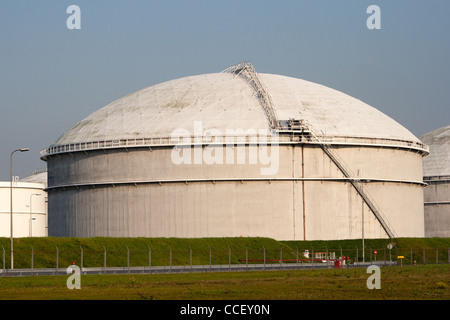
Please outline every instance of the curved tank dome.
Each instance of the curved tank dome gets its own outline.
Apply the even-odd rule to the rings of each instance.
[[[186,77],[154,85],[132,93],[111,103],[80,121],[57,140],[53,145],[63,145],[75,143],[121,139],[134,139],[156,137],[168,137],[175,130],[181,128],[193,132],[194,121],[201,121],[205,130],[212,129],[225,130],[229,128],[250,129],[268,128],[267,118],[253,90],[245,80],[231,73],[215,73]],[[278,119],[304,119],[322,135],[331,137],[375,138],[390,141],[406,141],[420,144],[419,140],[409,131],[390,117],[365,103],[346,94],[322,85],[300,79],[285,76],[269,74],[259,74],[273,101],[273,108]]]
[[[441,176],[450,176],[450,125],[437,129],[427,133],[420,138],[421,141],[429,147],[429,155],[423,159],[423,163],[424,177]]]
[[[368,238],[422,237],[424,232],[422,157],[427,153],[427,147],[407,129],[384,113],[353,97],[322,85],[291,77],[256,72],[251,63],[241,63],[222,72],[186,77],[154,85],[132,93],[107,105],[79,122],[42,153],[42,159],[47,162],[48,178],[49,235],[69,237],[179,237],[183,238],[252,236],[288,240],[358,239],[363,234]]]
[[[420,139],[429,146],[429,155],[423,159],[423,172],[424,180],[427,184],[424,190],[424,203],[425,237],[450,237],[450,141],[450,125],[429,132],[422,136]]]

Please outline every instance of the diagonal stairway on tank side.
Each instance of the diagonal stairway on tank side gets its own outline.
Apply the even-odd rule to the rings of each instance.
[[[315,134],[310,125],[308,128],[310,133],[309,136],[313,142],[315,142],[320,145],[320,146],[323,151],[343,174],[348,180],[352,185],[357,192],[361,197],[387,234],[389,238],[395,238],[397,237],[392,226],[390,224],[374,200],[370,195],[363,187],[364,182],[360,179],[355,179],[352,173],[345,165],[343,160],[338,157],[336,153],[334,153],[326,142],[321,141],[318,135]]]
[[[330,159],[348,180],[378,221],[386,233],[389,238],[397,238],[394,230],[374,200],[370,195],[363,187],[363,182],[359,179],[355,179],[353,174],[346,166],[343,160],[338,157],[329,146],[329,144],[321,140],[319,135],[317,135],[311,125],[304,120],[297,120],[291,119],[283,121],[278,120],[273,106],[273,102],[270,95],[264,86],[251,62],[243,62],[230,67],[221,72],[232,73],[245,79],[254,90],[254,95],[256,96],[264,110],[268,119],[271,130],[280,131],[285,129],[281,124],[281,122],[287,123],[293,134],[298,133],[306,136],[306,138],[320,146],[323,151]]]

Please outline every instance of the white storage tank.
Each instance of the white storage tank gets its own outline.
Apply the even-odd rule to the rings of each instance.
[[[421,137],[420,139],[429,146],[429,155],[424,158],[423,166],[424,176],[424,182],[428,184],[424,191],[424,196],[425,234],[426,237],[450,237],[450,125],[429,132]]]
[[[76,124],[41,154],[48,167],[49,219],[49,235],[83,237],[105,236],[114,237],[227,237],[246,236],[296,240],[404,237],[424,237],[422,157],[427,154],[427,147],[407,129],[380,111],[346,94],[312,82],[280,75],[257,73],[250,63],[242,63],[219,73],[191,76],[154,85],[132,93],[100,109]]]
[[[13,181],[13,238],[28,237],[44,237],[48,235],[47,228],[47,194],[45,191],[45,183],[31,182]],[[10,204],[11,186],[11,181],[0,182],[0,237],[11,237],[11,208]]]

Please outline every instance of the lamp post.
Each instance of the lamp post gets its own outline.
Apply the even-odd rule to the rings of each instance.
[[[41,194],[34,193],[36,194],[31,194],[30,197],[30,218],[29,225],[30,239],[32,236],[32,196],[40,196]]]
[[[365,261],[365,257],[364,235],[364,199],[362,199],[362,257],[364,263]],[[362,183],[361,188],[363,191],[363,185]],[[363,193],[364,195],[364,192]]]
[[[365,255],[364,234],[364,205],[365,201],[363,197],[362,202],[362,254],[363,262],[365,262]],[[364,196],[364,183],[367,183],[371,181],[370,179],[360,179],[361,185],[361,191]],[[369,210],[370,212],[370,207]]]
[[[29,151],[31,149],[27,148],[20,148],[22,149],[17,149],[11,152],[10,159],[10,234],[11,264],[11,269],[15,268],[14,267],[13,262],[13,181],[12,164],[13,154],[18,151],[23,152]]]

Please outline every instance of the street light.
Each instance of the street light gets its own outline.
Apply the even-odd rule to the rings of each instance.
[[[32,236],[32,196],[40,196],[41,194],[34,193],[36,194],[31,194],[30,197],[30,220],[29,225],[30,239]]]
[[[17,149],[11,152],[10,159],[10,237],[11,257],[11,269],[13,269],[13,219],[13,181],[12,164],[13,154],[18,151],[23,152],[29,151],[31,149],[27,148],[20,148],[22,149]]]
[[[364,246],[365,248],[364,241],[364,205],[365,201],[363,197],[362,202],[362,254],[363,262],[365,262],[365,253]],[[368,183],[372,181],[369,179],[359,179],[359,180],[361,184],[361,192],[364,196],[364,183]],[[370,211],[370,208],[369,209]]]

